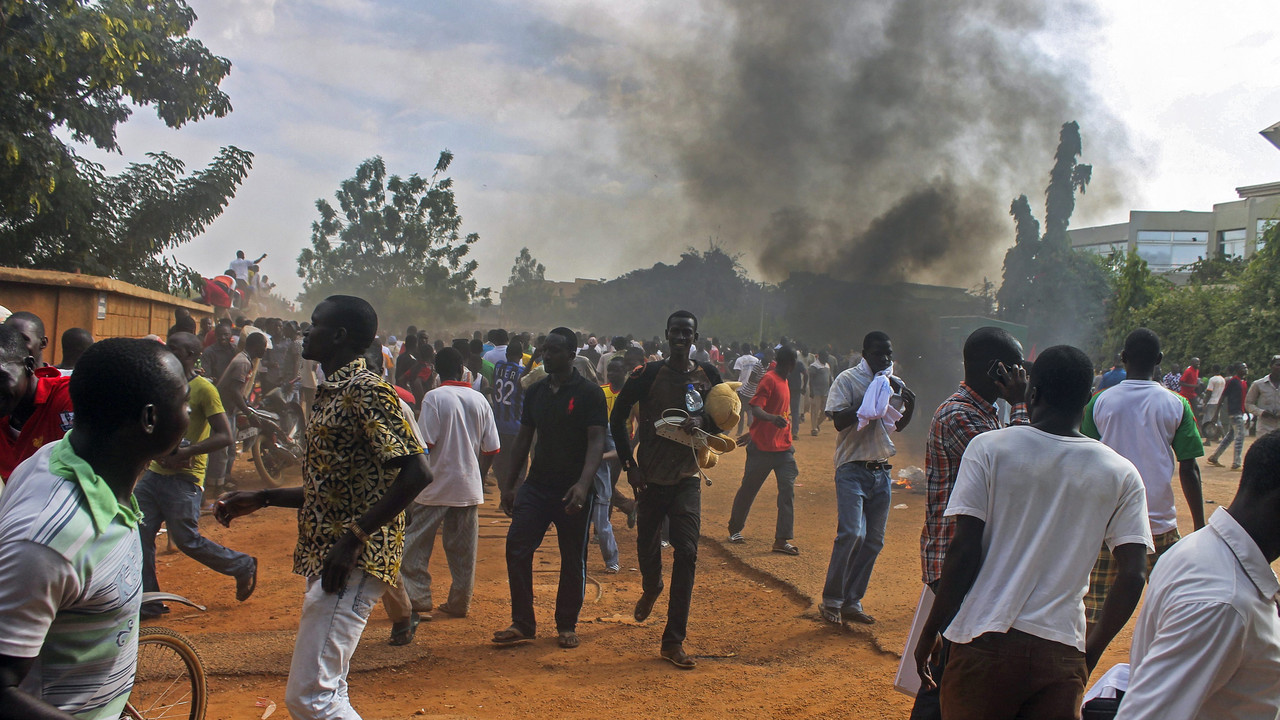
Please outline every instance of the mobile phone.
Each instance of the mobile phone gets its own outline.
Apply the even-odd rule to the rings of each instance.
[[[1011,376],[1003,363],[997,360],[992,362],[987,371],[988,377],[994,382],[1006,385],[1011,382]]]

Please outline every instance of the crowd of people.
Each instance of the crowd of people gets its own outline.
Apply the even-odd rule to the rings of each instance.
[[[651,340],[556,329],[539,336],[496,329],[444,342],[411,325],[401,337],[381,331],[375,309],[357,296],[331,296],[302,323],[268,317],[178,318],[166,338],[94,340],[81,329],[64,332],[60,366],[46,365],[44,323],[30,312],[13,313],[0,328],[0,479],[0,717],[115,717],[129,696],[139,620],[166,613],[163,603],[142,603],[142,592],[158,590],[154,540],[162,522],[177,549],[234,581],[236,600],[248,600],[257,585],[258,559],[201,536],[201,512],[230,528],[236,519],[275,506],[298,512],[293,571],[307,579],[285,698],[293,718],[355,717],[346,683],[352,654],[379,599],[393,622],[389,644],[406,646],[433,611],[460,617],[470,614],[478,548],[478,511],[491,472],[509,524],[505,546],[511,623],[493,634],[494,645],[523,645],[537,639],[532,559],[554,524],[560,559],[554,618],[558,646],[575,649],[593,537],[607,574],[620,569],[611,516],[616,509],[635,529],[642,588],[632,615],[643,623],[667,588],[663,548],[671,548],[670,589],[657,655],[681,670],[697,666],[685,649],[701,536],[701,482],[695,438],[729,432],[747,450],[724,538],[745,544],[753,502],[772,473],[779,497],[771,550],[794,557],[795,444],[806,426],[814,437],[829,419],[834,429],[835,530],[818,616],[833,625],[877,623],[863,603],[885,536],[891,504],[891,461],[918,408],[886,332],[868,332],[854,353],[812,348],[784,337],[755,345],[702,337],[696,316],[678,309]],[[1280,355],[1268,375],[1248,386],[1243,365],[1201,381],[1196,360],[1167,388],[1159,337],[1144,328],[1130,334],[1114,368],[1100,376],[1080,349],[1057,345],[1026,361],[1021,344],[1003,329],[980,328],[963,345],[964,381],[932,414],[925,451],[927,495],[920,550],[923,579],[933,599],[912,656],[922,681],[912,718],[1080,717],[1085,686],[1103,652],[1147,595],[1132,646],[1128,687],[1119,718],[1275,718],[1280,711],[1280,586],[1269,566],[1280,554]],[[276,388],[299,396],[306,414],[300,486],[245,491],[231,480],[238,424],[263,422],[251,399]],[[1197,459],[1205,455],[1200,430],[1225,413],[1230,429],[1210,464],[1232,443],[1242,473],[1237,499],[1206,520]],[[728,377],[744,411],[737,427],[718,427],[705,402]],[[428,569],[438,533],[452,581],[441,603]],[[1176,475],[1195,533],[1180,538],[1172,479]],[[1245,414],[1255,415],[1259,437],[1241,459]],[[681,437],[657,428],[673,416]]]

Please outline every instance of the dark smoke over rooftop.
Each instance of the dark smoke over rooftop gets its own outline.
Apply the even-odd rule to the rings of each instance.
[[[980,271],[995,269],[1014,234],[1006,212],[1011,198],[1026,191],[1038,208],[1062,122],[1079,119],[1086,137],[1085,160],[1099,168],[1088,196],[1094,207],[1113,201],[1116,179],[1106,151],[1124,144],[1122,133],[1091,97],[1078,61],[1053,58],[1044,50],[1046,37],[1073,36],[1094,23],[1090,11],[1080,6],[1034,0],[802,0],[708,0],[692,34],[673,29],[670,41],[648,45],[638,66],[611,73],[610,107],[621,122],[625,152],[651,167],[667,163],[692,206],[687,223],[690,237],[713,235],[772,280],[795,270],[817,271],[848,278],[974,284]]]

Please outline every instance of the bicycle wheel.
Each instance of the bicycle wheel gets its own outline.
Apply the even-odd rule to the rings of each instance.
[[[124,718],[136,717],[145,720],[202,720],[205,714],[207,699],[206,679],[202,662],[193,645],[184,636],[170,629],[158,627],[143,627],[139,633],[138,662],[135,680],[129,703],[133,711],[132,716],[127,709]]]

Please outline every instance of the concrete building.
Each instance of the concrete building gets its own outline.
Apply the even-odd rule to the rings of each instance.
[[[1239,200],[1215,204],[1210,211],[1130,211],[1128,223],[1073,229],[1067,232],[1074,249],[1106,254],[1116,251],[1136,250],[1154,272],[1170,274],[1176,280],[1182,268],[1201,259],[1220,255],[1248,258],[1255,253],[1265,230],[1280,219],[1280,182],[1236,188]]]

